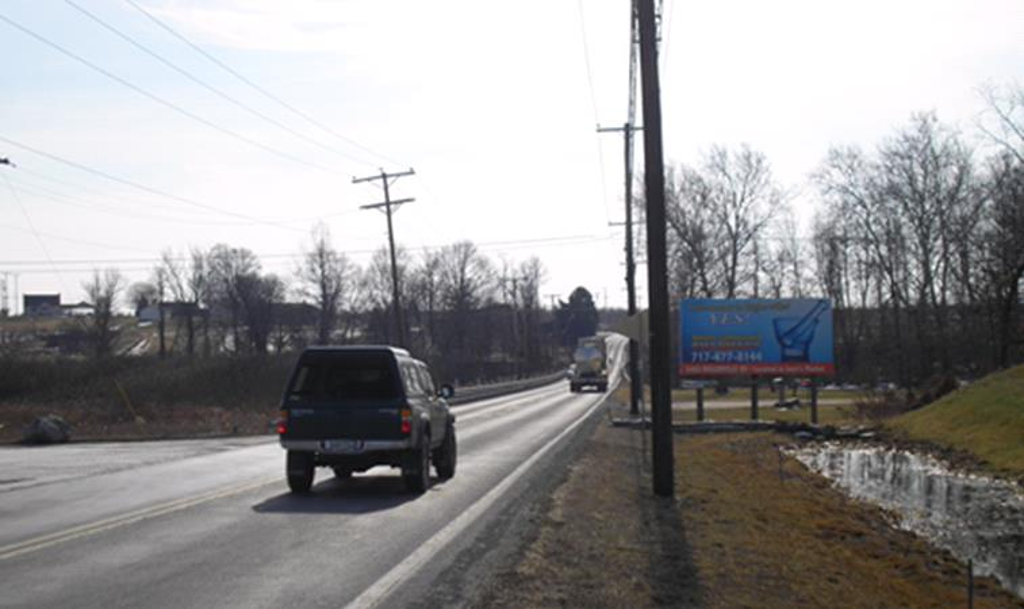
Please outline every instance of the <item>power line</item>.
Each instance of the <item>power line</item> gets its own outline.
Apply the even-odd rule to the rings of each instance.
[[[121,31],[78,4],[72,0],[63,0],[69,5],[110,32],[181,75],[228,102],[273,125],[311,144],[355,162],[368,165],[372,164],[323,143],[300,132],[229,95],[192,74]]]
[[[474,243],[479,249],[513,249],[517,247],[527,247],[531,248],[571,246],[609,241],[615,237],[588,235],[574,235],[570,236],[495,241]],[[162,257],[153,258],[114,258],[92,259],[59,259],[52,262],[64,265],[107,265],[157,263],[162,262]],[[31,266],[50,263],[46,260],[0,260],[0,266],[9,267]],[[299,258],[303,256],[304,252],[255,253],[256,257],[261,259]],[[351,255],[374,254],[381,248],[362,248],[360,249],[340,249],[339,253]],[[451,243],[427,245],[426,249],[439,249]],[[129,249],[129,251],[146,251],[141,249],[104,246],[113,249]],[[23,230],[22,228],[0,225],[0,229]],[[51,234],[52,238],[69,240],[72,239]],[[191,258],[177,256],[176,261],[186,261]],[[101,243],[76,241],[102,247]]]
[[[221,227],[240,226],[251,226],[255,223],[251,221],[213,221],[174,216],[139,212],[133,209],[126,210],[119,206],[94,200],[84,199],[35,184],[31,184],[20,180],[14,180],[20,187],[22,191],[41,198],[62,204],[118,217],[157,222],[168,222],[193,226]],[[291,223],[306,223],[358,212],[358,209],[351,209],[324,215],[305,218],[287,219],[283,221]],[[108,195],[100,194],[105,199]],[[137,204],[137,200],[130,203]],[[37,176],[42,174],[32,173]]]
[[[123,178],[118,177],[100,170],[81,164],[15,141],[0,135],[0,140],[8,144],[29,152],[91,174],[158,196],[210,211],[251,221],[255,223],[280,228],[291,231],[304,232],[304,230],[226,210],[182,196],[169,193]]]
[[[44,236],[50,239],[105,249],[119,251],[127,251],[148,253],[150,251],[145,249],[123,246],[115,246],[110,244],[80,239],[36,230],[30,219],[30,229],[26,229],[16,226],[0,224],[0,229],[29,233],[38,236]],[[0,264],[7,266],[15,266],[21,264],[16,261],[0,262]],[[35,264],[40,264],[40,261],[34,261]],[[9,186],[12,184],[8,181]],[[42,261],[47,263],[50,261]]]
[[[27,210],[23,204],[17,192],[5,173],[0,173],[8,187],[15,202],[26,220],[44,255],[49,262],[51,269],[55,267],[48,249],[40,234],[37,230]],[[62,275],[57,270],[55,273],[64,291],[68,291]],[[9,160],[6,164],[10,165]]]
[[[586,32],[586,23],[584,13],[583,0],[578,0],[577,2],[584,61],[593,115],[595,124],[599,123],[599,117],[589,55],[589,47]],[[603,152],[599,136],[595,136],[595,143],[597,148],[601,183],[601,194],[607,223],[611,223],[607,194],[606,174]]]
[[[289,161],[328,173],[337,174],[338,172],[321,165],[305,160],[262,143],[256,140],[215,123],[175,104],[109,71],[56,43],[8,18],[0,13],[0,19],[27,35],[116,82],[161,105],[177,113],[203,125],[259,149]]]
[[[387,156],[377,152],[339,133],[302,111],[288,103],[234,69],[199,46],[146,10],[133,0],[124,1],[149,19],[159,27],[167,32],[219,67],[271,100],[325,132],[348,144],[387,162],[398,165],[406,165]]]
[[[55,177],[38,172],[26,167],[19,167],[19,178],[28,175],[39,180],[58,185],[72,188],[77,192],[87,192],[111,201],[116,201],[131,205],[138,205],[141,201],[136,198],[132,198],[109,193],[78,183]],[[181,206],[169,203],[147,201],[147,205],[169,211],[181,211]],[[38,188],[38,185],[32,185]]]

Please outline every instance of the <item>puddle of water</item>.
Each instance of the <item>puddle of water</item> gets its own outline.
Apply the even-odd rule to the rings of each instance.
[[[941,462],[931,457],[877,447],[852,447],[834,443],[825,443],[796,449],[790,453],[808,468],[828,478],[853,497],[879,505],[897,516],[900,527],[918,534],[938,546],[948,550],[965,563],[973,558],[975,574],[996,577],[1005,588],[1024,599],[1024,494],[1013,484],[984,477],[953,472]]]

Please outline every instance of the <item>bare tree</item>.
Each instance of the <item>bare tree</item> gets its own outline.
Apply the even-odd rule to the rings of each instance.
[[[449,321],[444,342],[448,352],[457,354],[461,358],[469,357],[474,347],[483,348],[480,342],[470,341],[469,330],[471,326],[473,312],[492,299],[496,285],[494,269],[489,260],[479,253],[475,245],[468,241],[461,241],[440,249],[440,272],[442,301],[449,314]]]
[[[370,319],[368,331],[378,341],[397,344],[402,334],[395,324],[393,312],[393,287],[391,273],[390,253],[386,246],[375,251],[362,277],[360,287]],[[398,277],[399,295],[399,303],[407,303],[407,279],[411,265],[411,257],[406,249],[399,246],[396,250],[396,269]]]
[[[518,288],[519,296],[519,303],[522,313],[522,351],[525,359],[527,372],[534,372],[542,365],[541,342],[541,316],[540,289],[546,275],[546,271],[539,257],[533,256],[521,263],[518,270],[520,279]]]
[[[203,322],[204,351],[209,355],[209,328],[208,301],[210,294],[210,265],[204,252],[194,247],[187,256],[179,256],[169,249],[162,254],[160,267],[167,284],[168,290],[174,299],[173,314],[179,326],[184,322],[186,339],[186,352],[190,357],[195,354],[196,318],[201,318]],[[208,305],[205,313],[203,306]]]
[[[725,298],[735,298],[741,283],[751,271],[745,264],[744,257],[786,199],[784,193],[774,180],[767,157],[745,145],[734,153],[719,147],[713,148],[705,161],[704,170],[710,185],[712,207],[718,230],[724,231],[726,240],[723,256]]]
[[[414,336],[422,353],[428,356],[437,356],[438,326],[438,314],[441,309],[441,260],[440,251],[429,250],[424,252],[418,265],[413,270],[409,285],[409,294],[406,301],[410,316],[414,318],[420,330]]]
[[[670,245],[673,249],[672,284],[673,290],[680,298],[697,297],[712,298],[720,292],[723,276],[719,271],[723,246],[723,233],[715,228],[711,185],[699,171],[682,165],[678,170],[669,169],[666,182],[667,216]]]
[[[283,301],[287,290],[284,281],[275,275],[261,275],[256,271],[242,274],[235,278],[234,286],[241,310],[241,315],[245,328],[248,348],[253,352],[259,354],[267,353],[271,335],[276,319],[276,310]]]
[[[155,289],[156,305],[158,309],[158,353],[161,358],[165,357],[167,352],[166,345],[166,328],[165,303],[168,292],[168,274],[166,269],[158,265],[153,274],[153,280],[152,284]]]
[[[97,357],[105,357],[111,354],[116,336],[116,331],[112,324],[115,309],[117,301],[124,286],[124,277],[115,269],[106,269],[101,276],[100,270],[94,271],[93,279],[84,283],[83,287],[90,302],[94,308],[91,327],[89,332],[94,352]]]
[[[787,197],[772,175],[770,165],[764,155],[745,145],[735,152],[719,147],[712,148],[698,169],[683,167],[669,174],[667,184],[669,209],[667,217],[677,262],[674,274],[675,289],[682,295],[737,297],[747,286],[754,292],[759,292],[758,280],[763,251],[758,242],[774,217],[784,205]]]
[[[232,351],[237,353],[249,344],[242,336],[243,324],[246,313],[244,298],[247,292],[255,291],[253,278],[259,275],[260,265],[256,255],[246,248],[233,248],[223,244],[213,246],[208,255],[210,296],[213,302],[227,313]]]
[[[1010,85],[1003,87],[989,85],[982,88],[981,93],[987,109],[978,125],[983,134],[1006,153],[1012,155],[1018,163],[1024,163],[1024,88],[1018,85]]]
[[[318,309],[317,330],[317,340],[319,344],[328,344],[332,342],[332,334],[337,326],[342,307],[350,291],[354,289],[353,270],[348,258],[334,249],[331,243],[329,228],[321,223],[313,231],[311,248],[305,252],[298,274],[301,296],[311,299]]]
[[[954,228],[957,218],[977,215],[975,184],[971,154],[961,142],[957,134],[940,124],[933,113],[913,115],[909,125],[883,144],[879,151],[881,201],[896,207],[892,211],[902,219],[904,243],[907,249],[907,279],[915,301],[917,313],[914,317],[919,348],[919,375],[926,376],[932,372],[932,360],[937,354],[942,370],[949,372],[951,364],[947,331],[949,327],[947,316],[952,299],[951,284],[956,248],[970,245],[956,242]]]
[[[988,180],[988,199],[990,203],[986,211],[985,226],[981,240],[981,264],[986,280],[986,290],[994,304],[996,362],[999,367],[1006,367],[1011,363],[1010,352],[1011,345],[1020,342],[1016,320],[1020,306],[1021,283],[1024,278],[1024,164],[1013,155],[1007,152],[992,160]]]

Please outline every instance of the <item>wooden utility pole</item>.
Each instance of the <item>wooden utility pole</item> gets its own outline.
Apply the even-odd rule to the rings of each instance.
[[[671,409],[671,383],[672,373],[667,272],[665,189],[657,50],[657,22],[654,0],[637,0],[637,15],[640,34],[640,53],[644,134],[648,285],[649,312],[650,376],[652,404],[652,443],[653,487],[656,495],[667,497],[674,495],[674,472]]]
[[[382,182],[385,198],[383,202],[361,206],[361,209],[383,209],[386,215],[388,232],[393,298],[393,310],[398,346],[407,347],[403,317],[401,306],[396,254],[394,238],[392,215],[402,204],[413,202],[415,198],[408,198],[392,201],[390,197],[389,188],[393,181],[401,177],[410,176],[416,174],[411,167],[410,170],[388,174],[382,168],[379,175],[357,178],[353,178],[353,184],[357,183],[380,180]]]
[[[633,244],[632,197],[633,162],[633,133],[644,129],[627,122],[622,127],[608,128],[598,127],[598,132],[622,132],[624,136],[625,188],[625,238],[627,299],[628,313],[631,317],[636,314],[635,264]],[[639,362],[639,342],[631,337],[629,344],[630,407],[630,415],[639,415],[639,404],[642,398],[642,385]]]

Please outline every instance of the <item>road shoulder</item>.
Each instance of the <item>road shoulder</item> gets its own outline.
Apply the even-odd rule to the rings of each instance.
[[[487,549],[490,556],[481,561],[458,560],[453,570],[476,585],[462,585],[461,599],[446,598],[447,603],[481,607],[589,606],[611,607],[662,605],[693,606],[699,603],[701,591],[675,502],[653,500],[649,494],[650,480],[641,433],[611,427],[603,419],[590,426],[551,465],[544,483],[525,494],[517,505],[507,506],[501,524],[477,541],[478,551]],[[444,589],[452,582],[444,580],[434,587]]]

